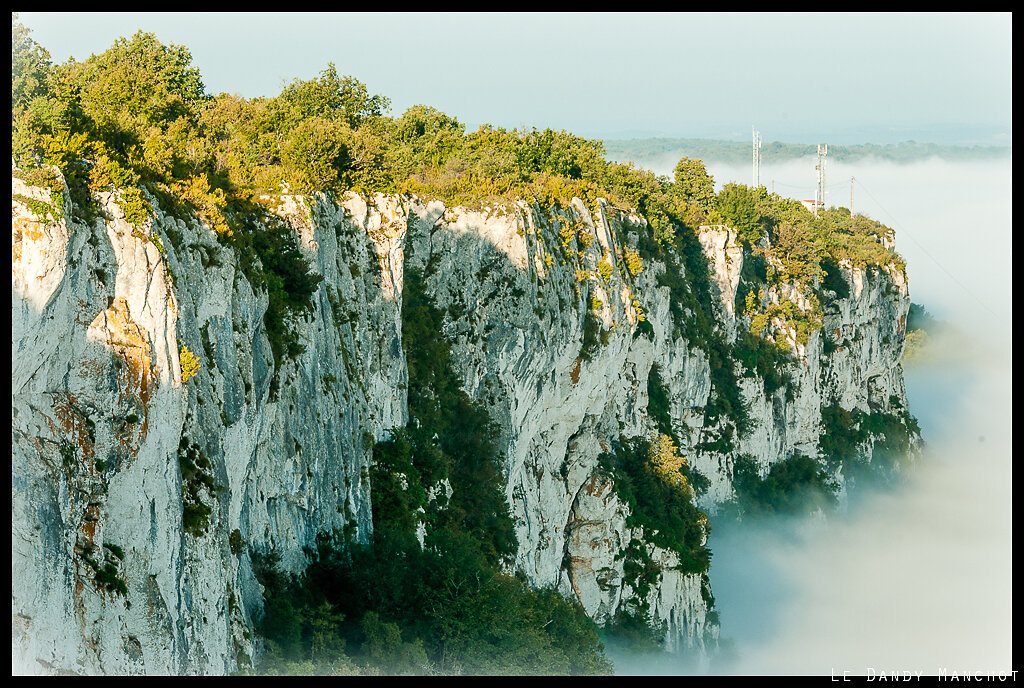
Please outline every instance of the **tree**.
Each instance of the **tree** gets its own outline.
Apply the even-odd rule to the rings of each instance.
[[[718,208],[730,226],[738,232],[740,240],[750,245],[755,245],[764,233],[761,214],[758,209],[757,197],[756,192],[748,186],[730,183],[724,186],[717,199]]]
[[[704,163],[698,159],[692,159],[683,156],[674,168],[675,190],[686,202],[696,206],[705,212],[709,212],[714,206],[715,201],[714,182],[713,177],[707,173]]]
[[[401,117],[391,123],[387,135],[389,140],[384,155],[393,174],[400,179],[408,177],[425,167],[434,168],[443,166],[450,156],[464,144],[464,124],[435,108],[424,105],[414,105],[407,109]]]
[[[191,65],[191,54],[187,47],[161,44],[154,34],[139,31],[129,40],[120,37],[109,50],[74,67],[76,81],[81,91],[81,103],[86,115],[91,118],[100,131],[110,134],[110,129],[119,128],[143,140],[152,125],[164,130],[169,123],[183,116],[195,118],[208,100],[199,70]]]
[[[594,168],[594,161],[603,155],[603,143],[587,140],[564,131],[556,132],[550,129],[539,131],[534,129],[520,134],[516,152],[517,166],[527,175],[538,171],[573,179],[581,179],[585,172]]]
[[[300,179],[302,192],[311,193],[337,186],[340,178],[349,168],[348,148],[345,143],[347,126],[339,122],[333,122],[318,116],[314,116],[299,123],[291,132],[284,144],[282,152],[282,158],[285,165],[291,168],[296,178]]]
[[[30,30],[17,21],[18,16],[15,12],[12,16],[12,125],[19,119],[31,100],[46,93],[46,82],[51,63],[48,51],[29,37]]]
[[[339,76],[334,63],[329,63],[317,78],[307,81],[295,80],[282,91],[280,98],[296,107],[300,118],[318,117],[343,121],[352,128],[356,128],[368,117],[381,116],[390,106],[390,101],[385,97],[378,95],[371,95],[364,84],[351,76]]]
[[[409,642],[403,642],[401,628],[395,623],[382,621],[378,613],[369,610],[364,615],[360,624],[364,637],[362,648],[364,654],[370,665],[378,668],[389,674],[423,674],[430,670],[430,665],[422,639],[416,638]]]
[[[686,458],[679,455],[677,447],[671,438],[664,434],[656,433],[650,444],[649,451],[649,464],[653,473],[672,487],[678,490],[687,498],[692,497],[692,491],[683,472],[684,468],[688,465]]]

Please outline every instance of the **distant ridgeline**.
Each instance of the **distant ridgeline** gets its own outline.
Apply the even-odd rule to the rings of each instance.
[[[687,157],[722,163],[739,163],[750,162],[752,143],[711,139],[689,138],[642,138],[638,139],[604,139],[608,159],[617,162],[631,161],[641,167],[663,162],[668,158]],[[909,163],[936,157],[952,160],[983,160],[1004,158],[1012,154],[1011,146],[961,146],[911,141],[904,141],[897,144],[864,144],[845,146],[829,144],[829,154],[834,160],[852,161],[871,158],[899,163]],[[774,141],[761,144],[761,158],[764,163],[787,161],[816,155],[815,144],[796,144]]]

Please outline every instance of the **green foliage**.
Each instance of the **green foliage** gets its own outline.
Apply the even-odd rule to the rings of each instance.
[[[613,619],[606,624],[602,630],[602,636],[606,642],[613,642],[616,648],[631,654],[652,654],[664,651],[665,630],[663,621],[653,619],[643,611],[625,608],[621,608],[616,613]]]
[[[292,177],[298,182],[296,192],[309,193],[341,187],[337,183],[346,173],[350,166],[349,153],[347,143],[347,130],[335,122],[317,117],[313,117],[299,121],[289,133],[281,148],[281,161],[284,166],[297,171],[297,177]]]
[[[352,128],[357,128],[365,119],[382,115],[389,107],[388,99],[378,95],[371,95],[364,84],[350,76],[339,76],[333,62],[326,67],[318,77],[308,81],[295,80],[284,89],[280,96],[281,100],[297,109],[301,118],[306,119],[316,117],[329,120],[339,119]]]
[[[384,623],[376,612],[368,611],[363,615],[360,625],[364,636],[362,648],[369,663],[389,675],[411,675],[427,673],[431,666],[426,653],[422,639],[416,638],[411,642],[403,642],[401,630],[396,622]]]
[[[836,502],[835,496],[838,486],[817,461],[797,452],[790,457],[772,465],[767,476],[761,479],[755,458],[746,454],[736,457],[733,472],[733,484],[736,495],[732,508],[742,515],[751,515],[771,513],[789,514],[810,512],[818,508],[832,508]]]
[[[125,552],[115,544],[105,542],[103,546],[108,552],[102,565],[91,556],[97,551],[94,545],[87,545],[84,557],[85,561],[94,571],[94,580],[97,586],[113,594],[118,594],[123,597],[128,595],[128,590],[126,582],[119,571],[118,564],[125,560]]]
[[[855,417],[851,412],[835,404],[821,407],[822,428],[819,440],[819,454],[826,458],[833,469],[839,466],[848,468],[861,461],[860,445],[867,439],[867,432],[860,428],[859,417]]]
[[[774,256],[783,262],[786,275],[798,281],[809,281],[820,275],[823,262],[835,269],[840,262],[847,261],[854,267],[865,268],[892,264],[903,270],[906,265],[898,254],[881,243],[882,237],[890,241],[895,237],[892,229],[861,215],[852,215],[847,208],[828,208],[820,211],[817,218],[799,203],[773,194],[762,198],[762,213],[767,216],[770,224]],[[833,283],[842,294],[844,288]]]
[[[833,256],[826,256],[819,261],[822,274],[821,286],[825,289],[835,293],[837,299],[842,299],[849,298],[849,284],[843,276],[840,267]]]
[[[765,233],[764,219],[759,210],[758,205],[761,189],[752,189],[747,186],[729,182],[717,196],[717,206],[729,226],[737,231],[740,241],[749,246],[755,246]]]
[[[523,581],[487,564],[477,542],[467,535],[444,530],[429,537],[424,549],[379,533],[373,546],[349,545],[346,550],[334,538],[322,537],[303,575],[293,578],[278,571],[275,556],[257,556],[255,570],[264,587],[266,616],[260,627],[271,649],[258,670],[278,674],[289,667],[304,666],[308,673],[333,673],[342,665],[361,671],[393,674],[459,673],[468,674],[609,674],[612,665],[604,658],[596,629],[579,605],[565,600],[554,589],[530,590]]]
[[[12,199],[24,204],[42,223],[51,218],[59,222],[63,216],[61,209],[46,203],[21,194],[12,194]],[[59,195],[55,195],[54,200],[62,197]]]
[[[908,330],[905,336],[905,346],[902,361],[907,364],[912,365],[920,361],[925,360],[930,337],[927,331],[922,329]]]
[[[17,13],[12,13],[12,125],[17,125],[29,104],[34,98],[44,95],[47,91],[46,83],[51,66],[49,52],[29,37],[30,30],[19,22]]]
[[[625,265],[630,275],[636,278],[643,270],[643,266],[642,259],[638,251],[627,246],[623,249],[625,258]]]
[[[642,438],[634,438],[615,443],[613,452],[600,455],[599,460],[602,467],[611,474],[616,493],[624,503],[629,504],[631,512],[626,525],[643,527],[645,539],[651,543],[676,552],[680,555],[680,570],[691,573],[703,572],[709,567],[711,552],[704,544],[707,517],[695,506],[693,491],[682,471],[677,467],[674,475],[658,470],[657,462],[652,460],[652,441]]]
[[[73,61],[45,69],[45,78],[33,78],[30,99],[24,87],[20,87],[14,132],[16,160],[24,169],[33,169],[38,161],[56,164],[64,173],[77,212],[90,221],[95,212],[90,192],[113,186],[126,190],[122,199],[129,222],[136,224],[143,220],[148,209],[137,188],[140,183],[163,181],[185,174],[191,158],[195,158],[198,115],[208,102],[198,70],[191,66],[191,56],[186,48],[161,45],[152,34],[138,33],[129,40],[119,38],[109,50],[80,63]]]
[[[600,335],[602,331],[601,321],[593,314],[593,309],[589,309],[584,313],[583,332],[579,357],[585,361],[591,361],[600,346]]]
[[[419,463],[426,473],[436,479],[426,484],[433,485],[448,476],[450,459],[430,443],[425,447],[415,446],[409,432],[405,429],[394,430],[391,439],[375,444],[373,449],[374,461],[370,475],[373,488],[372,508],[374,522],[378,528],[386,530],[409,541],[413,539],[423,514],[418,511],[428,506],[427,494],[423,475],[413,462]]]
[[[443,313],[435,308],[426,295],[422,276],[413,269],[406,273],[403,292],[403,342],[409,373],[408,389],[410,424],[392,440],[374,445],[375,460],[379,460],[379,486],[392,488],[380,493],[383,509],[397,516],[385,518],[382,510],[383,523],[409,518],[406,509],[425,506],[425,489],[447,478],[453,491],[452,498],[428,515],[431,528],[450,529],[470,535],[480,543],[489,561],[495,562],[512,554],[517,546],[498,465],[497,430],[484,408],[465,393],[451,362],[450,347],[441,335]],[[385,479],[381,473],[403,476],[408,488],[399,490],[398,478]],[[410,522],[394,525],[408,536]]]
[[[748,250],[736,296],[736,308],[750,321],[750,333],[759,338],[773,338],[780,343],[788,338],[790,328],[795,332],[796,344],[806,345],[812,334],[820,329],[822,321],[822,306],[849,296],[849,287],[840,264],[872,270],[891,263],[901,270],[905,265],[897,254],[883,245],[882,240],[893,240],[892,230],[861,216],[853,216],[844,208],[823,209],[816,218],[798,202],[767,193],[763,188],[754,190],[738,185],[727,185],[719,196],[719,207],[729,223],[737,229]],[[772,289],[784,285],[793,286],[806,298],[809,306],[800,308],[787,297],[776,304],[766,296]],[[766,348],[751,341],[739,342],[740,353],[749,372],[756,359],[755,352],[768,353]],[[778,381],[766,379],[766,389],[775,388]],[[758,243],[765,235],[770,240],[762,245]],[[773,325],[772,320],[782,321],[780,326]]]
[[[671,420],[671,409],[668,391],[661,378],[659,367],[655,363],[650,370],[647,383],[648,401],[648,413],[655,422],[656,427],[660,433],[673,437],[678,442],[678,438],[675,438]]]
[[[315,272],[298,247],[294,231],[279,218],[268,213],[265,208],[253,204],[236,202],[227,218],[234,226],[230,233],[221,236],[221,241],[229,245],[235,250],[240,268],[254,289],[266,289],[269,304],[264,314],[264,325],[274,359],[275,368],[272,389],[276,390],[280,367],[286,358],[295,358],[305,350],[295,327],[295,319],[312,309],[312,297],[324,278]]]
[[[748,331],[742,331],[737,336],[733,351],[736,359],[742,364],[746,376],[758,376],[762,378],[765,394],[771,395],[781,388],[789,389],[792,382],[792,376],[787,370],[793,363],[793,359],[788,350]]]
[[[933,333],[939,329],[940,325],[939,321],[931,315],[923,305],[915,303],[911,303],[906,320],[906,328],[907,332],[918,330]]]
[[[822,432],[819,442],[819,452],[833,467],[842,466],[845,474],[854,480],[861,480],[892,477],[894,470],[905,464],[910,453],[920,435],[920,429],[917,422],[906,409],[899,407],[892,413],[878,410],[867,413],[858,411],[850,412],[837,405],[822,407]],[[867,468],[868,459],[877,469],[869,472]]]
[[[409,425],[393,431],[389,440],[371,443],[374,459],[371,474],[374,535],[372,543],[359,544],[335,537],[322,537],[301,577],[292,577],[279,572],[275,555],[255,555],[254,570],[264,586],[266,615],[260,627],[270,649],[258,670],[270,673],[382,672],[392,674],[455,673],[593,674],[610,672],[594,625],[579,605],[568,601],[553,590],[531,590],[523,581],[500,570],[517,547],[497,460],[497,431],[484,409],[465,394],[452,367],[449,345],[440,335],[443,314],[426,297],[423,275],[411,270],[406,275],[403,297],[403,339],[409,371]],[[425,541],[422,548],[416,537],[422,525]],[[450,498],[442,487],[446,480],[451,487]]]
[[[432,107],[424,105],[414,105],[406,110],[401,117],[393,123],[394,137],[400,151],[395,158],[411,163],[415,162],[438,166],[443,165],[450,155],[460,148],[465,134],[463,125],[459,121]]]
[[[167,128],[180,117],[193,117],[208,100],[199,72],[191,63],[191,54],[186,47],[161,44],[154,34],[139,31],[129,39],[119,38],[108,51],[72,66],[82,111],[97,129],[119,130],[123,133],[121,143],[127,146],[146,144],[151,134],[150,127]]]
[[[682,336],[709,355],[713,387],[705,418],[710,425],[723,421],[744,436],[750,426],[731,361],[734,353],[715,323],[709,265],[695,231],[701,223],[729,221],[766,267],[765,285],[793,280],[808,288],[820,277],[826,290],[841,291],[834,267],[844,260],[865,267],[899,259],[879,242],[892,230],[842,209],[829,209],[816,219],[797,203],[733,183],[713,198],[713,181],[697,157],[681,159],[671,180],[627,164],[605,162],[603,144],[558,130],[508,130],[486,124],[467,134],[459,120],[428,106],[416,105],[395,119],[387,114],[389,101],[330,64],[315,79],[291,81],[277,97],[246,99],[225,94],[210,97],[186,47],[161,44],[153,35],[140,32],[81,63],[50,64],[47,52],[29,39],[25,29],[12,20],[12,153],[28,178],[52,162],[64,172],[75,213],[90,222],[98,213],[91,193],[118,188],[128,220],[138,225],[152,212],[143,190],[156,197],[167,212],[196,212],[236,253],[239,265],[254,287],[266,289],[269,305],[263,320],[275,363],[270,392],[276,398],[281,364],[304,351],[294,323],[309,306],[320,279],[301,256],[291,233],[252,200],[290,188],[305,193],[337,194],[346,190],[408,192],[478,207],[491,201],[530,198],[543,210],[576,195],[592,208],[601,195],[614,206],[636,210],[650,222],[622,257],[625,271],[635,277],[650,259],[664,264],[657,283],[669,288],[674,337]],[[810,313],[782,313],[803,343],[821,323],[816,299]],[[587,317],[580,357],[590,359],[604,333]],[[768,349],[748,344],[745,351],[748,365],[767,371]],[[762,309],[747,314],[761,325],[776,314]],[[770,337],[768,327],[753,327],[755,335]],[[647,321],[636,332],[653,333]],[[781,382],[764,375],[768,388]],[[758,245],[767,234],[772,245]]]
[[[64,468],[73,472],[77,466],[78,452],[76,445],[66,439],[61,439],[58,443],[58,450],[61,457]]]
[[[241,534],[239,529],[235,528],[231,533],[229,537],[229,546],[232,553],[237,556],[243,553],[247,544],[248,544]]]
[[[102,566],[96,570],[95,581],[98,585],[104,587],[107,591],[125,596],[128,592],[127,585],[114,564],[106,561]]]
[[[741,286],[737,291],[736,307],[749,319],[751,335],[766,338],[773,337],[780,342],[788,337],[787,330],[794,330],[797,344],[805,345],[812,334],[821,328],[822,306],[849,295],[849,286],[839,265],[844,262],[866,269],[876,269],[879,265],[892,263],[902,268],[901,258],[880,243],[880,236],[891,236],[890,230],[859,216],[853,217],[844,209],[827,209],[817,219],[796,202],[765,194],[762,189],[758,202],[762,225],[769,228],[771,239],[769,244],[752,248],[750,262],[756,261],[756,269],[744,267]],[[765,295],[769,290],[780,285],[792,285],[803,294],[810,306],[800,307],[787,298],[773,304]],[[782,326],[773,326],[772,320],[781,320]],[[744,345],[748,352],[752,346]]]
[[[698,159],[691,159],[684,156],[679,160],[674,169],[674,178],[676,186],[676,192],[688,203],[696,206],[706,213],[711,211],[715,205],[716,197],[714,190],[714,178],[707,173],[704,163]]]
[[[735,377],[734,362],[730,349],[718,339],[708,351],[710,374],[713,386],[713,393],[705,409],[706,422],[714,424],[723,416],[727,421],[726,426],[732,425],[742,437],[750,430],[750,421],[747,403],[743,400]]]
[[[648,404],[648,414],[654,422],[656,428],[661,435],[669,437],[677,445],[681,444],[673,429],[671,419],[671,403],[669,397],[669,390],[662,381],[659,368],[656,364],[651,367],[647,382]],[[689,483],[698,496],[704,494],[710,486],[710,480],[705,476],[687,463],[683,463],[679,470],[681,474]]]
[[[905,410],[900,408],[894,413],[874,411],[863,418],[861,427],[874,438],[871,450],[872,463],[879,465],[887,471],[906,465],[913,449],[916,438],[920,438],[920,429],[916,420]]]
[[[906,326],[905,345],[903,357],[903,362],[911,365],[928,360],[930,354],[935,353],[929,345],[934,337],[945,337],[955,333],[948,324],[935,318],[921,304],[911,303],[906,320]]]
[[[615,558],[623,560],[623,580],[634,592],[639,600],[636,611],[636,616],[645,621],[645,625],[651,623],[647,619],[649,612],[648,598],[652,590],[660,582],[662,571],[660,567],[651,557],[646,544],[635,538]],[[629,629],[620,629],[628,634]],[[615,632],[613,627],[609,632]]]

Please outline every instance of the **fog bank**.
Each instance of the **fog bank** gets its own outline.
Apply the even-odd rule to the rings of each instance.
[[[827,204],[849,206],[849,176],[865,184],[854,188],[854,209],[895,228],[897,249],[907,261],[911,298],[956,328],[950,336],[933,337],[928,362],[906,370],[908,405],[929,445],[922,459],[908,474],[905,484],[857,496],[844,514],[822,521],[772,519],[735,527],[713,521],[711,581],[721,619],[722,650],[709,666],[614,655],[617,670],[623,673],[813,674],[817,675],[921,672],[926,675],[1007,672],[1012,661],[1012,421],[1011,161],[961,162],[932,161],[913,165],[859,162],[850,168],[830,164],[830,180],[845,177],[845,191],[833,189]],[[797,198],[811,196],[784,192],[783,183],[795,173],[807,178],[813,195],[813,161],[760,170],[765,186],[775,177],[777,193]],[[750,184],[751,170],[710,167],[718,186],[731,179]]]
[[[714,555],[711,571],[727,651],[713,669],[721,673],[825,674],[846,671],[859,675],[874,671],[972,672],[1009,671],[1012,657],[1012,531],[1010,378],[1008,361],[975,366],[971,360],[962,360],[952,375],[925,368],[907,373],[911,407],[920,417],[929,448],[904,485],[862,497],[846,515],[822,524],[768,522],[721,529],[710,542]]]
[[[890,671],[1006,671],[1012,667],[1012,597],[1012,418],[1010,161],[954,163],[936,160],[916,165],[879,164],[835,171],[868,180],[871,195],[860,202],[854,187],[854,208],[895,228],[898,250],[907,259],[911,297],[957,329],[957,336],[933,338],[931,363],[906,370],[909,409],[919,420],[928,449],[905,485],[858,500],[847,515],[815,530],[773,527],[735,537],[726,530],[713,541],[712,580],[722,617],[723,638],[735,640],[735,657],[716,668],[731,673],[812,673]]]

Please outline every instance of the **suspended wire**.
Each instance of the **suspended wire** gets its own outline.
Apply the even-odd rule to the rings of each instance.
[[[887,210],[861,181],[855,178],[854,180],[860,188],[862,188],[875,203],[891,220],[893,228],[898,230],[903,234],[910,238],[925,255],[929,258],[956,284],[967,294],[976,301],[990,314],[998,321],[1000,318],[991,308],[962,283],[933,256],[925,248],[922,244],[915,239],[913,235],[900,225],[894,216]]]
[[[773,180],[770,182],[776,186],[780,186],[788,188],[807,189],[812,185],[806,184],[799,185],[787,184]],[[839,187],[845,187],[848,182],[844,181],[826,185],[825,189],[831,189]]]
[[[961,282],[943,265],[909,232],[895,218],[878,200],[863,183],[859,178],[851,178],[876,204],[891,220],[894,229],[899,229],[901,234],[905,235],[937,266],[958,286],[968,295],[977,302],[991,315],[998,320],[999,316],[983,301]],[[810,190],[808,184],[800,185],[788,184],[772,180],[771,185],[794,189]],[[833,189],[839,187],[846,187],[848,181],[844,181],[826,185],[825,189]]]

